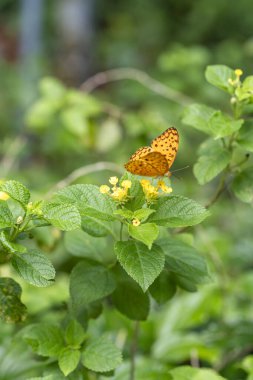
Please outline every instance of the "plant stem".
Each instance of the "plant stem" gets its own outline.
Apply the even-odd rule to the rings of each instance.
[[[211,199],[205,206],[207,209],[211,207],[218,199],[225,189],[226,187],[225,185],[227,177],[228,171],[225,171],[223,175],[220,180],[219,184],[216,191],[214,195]]]
[[[133,336],[131,348],[131,354],[130,361],[131,359],[130,366],[130,373],[129,380],[134,380],[135,378],[135,360],[137,349],[138,344],[139,328],[139,321],[135,321],[134,326]]]
[[[120,232],[120,241],[122,241],[123,235],[122,237],[123,228],[123,224],[121,221]]]

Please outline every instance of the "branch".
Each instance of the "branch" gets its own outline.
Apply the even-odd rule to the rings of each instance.
[[[47,196],[51,195],[54,192],[63,188],[67,186],[73,182],[77,179],[81,177],[89,174],[92,173],[105,170],[115,171],[121,174],[123,173],[123,171],[121,167],[111,162],[97,162],[97,163],[84,166],[79,168],[75,170],[62,180],[57,183],[47,194]]]
[[[134,326],[133,336],[131,349],[130,366],[130,373],[129,380],[134,380],[135,378],[135,358],[137,350],[138,343],[139,329],[139,321],[135,321]]]
[[[97,88],[106,84],[114,81],[125,80],[133,80],[141,84],[145,87],[159,95],[179,104],[185,106],[192,104],[193,100],[189,97],[174,89],[167,86],[162,83],[151,77],[146,73],[140,70],[133,68],[119,68],[117,69],[113,69],[98,73],[93,76],[89,78],[80,86],[80,90],[87,92],[92,92]]]

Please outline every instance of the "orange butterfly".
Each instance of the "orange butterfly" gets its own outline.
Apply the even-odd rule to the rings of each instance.
[[[177,129],[172,127],[164,131],[161,135],[157,137],[152,141],[151,146],[143,147],[140,148],[131,156],[129,161],[124,165],[127,171],[137,175],[154,177],[157,176],[162,176],[166,175],[171,176],[169,170],[173,163],[175,159],[177,153],[179,142],[179,135]]]

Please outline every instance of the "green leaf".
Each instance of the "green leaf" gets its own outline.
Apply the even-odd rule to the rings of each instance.
[[[235,120],[220,111],[214,109],[201,104],[192,104],[185,109],[183,118],[182,122],[192,127],[216,138],[221,138],[232,134],[240,129],[244,121],[241,119]]]
[[[82,229],[90,235],[96,237],[102,237],[106,236],[110,234],[114,236],[113,222],[105,221],[106,220],[97,219],[94,215],[94,217],[90,216],[86,216],[82,215],[81,219],[82,223],[81,222]]]
[[[199,255],[195,248],[183,242],[178,239],[172,238],[166,238],[158,241],[159,246],[161,247],[165,254],[165,265],[167,269],[173,273],[182,277],[190,280],[197,284],[206,283],[210,279],[207,268],[206,263],[203,257]]]
[[[147,249],[145,245],[139,242],[133,241],[118,241],[115,245],[115,251],[118,259],[120,263],[126,272],[140,285],[144,292],[146,291],[151,284],[160,273],[164,266],[164,254],[161,248],[154,244],[150,250]]]
[[[69,347],[64,347],[60,353],[58,360],[59,366],[64,375],[67,376],[73,371],[75,370],[79,362],[80,358],[80,351]]]
[[[30,199],[30,193],[28,189],[22,184],[20,182],[13,180],[9,180],[11,181],[7,181],[0,185],[0,191],[6,192],[10,197],[21,204],[24,209],[26,205],[27,205]]]
[[[0,228],[2,228],[11,227],[14,223],[12,214],[6,202],[7,201],[4,201],[0,200]]]
[[[232,184],[232,189],[237,198],[243,202],[248,203],[252,203],[253,199],[253,166],[249,167],[238,174],[235,177]]]
[[[94,185],[77,184],[75,185],[69,186],[59,191],[56,195],[57,199],[64,203],[74,203],[77,207],[80,212],[81,216],[88,216],[107,221],[111,221],[115,220],[114,211],[116,210],[116,206],[112,199],[108,196],[104,194],[101,194],[98,187]]]
[[[190,366],[180,366],[169,371],[169,372],[172,376],[172,380],[226,380],[226,379],[218,374],[214,371],[210,369],[206,369],[194,368]]]
[[[74,230],[81,227],[81,219],[80,214],[76,206],[72,204],[64,204],[51,202],[49,203],[45,203],[42,207],[43,217],[48,221],[54,226],[66,231]]]
[[[126,219],[132,219],[133,217],[133,212],[130,210],[123,208],[122,209],[118,209],[114,211],[114,215],[119,215]]]
[[[39,355],[51,357],[58,357],[64,346],[64,342],[62,333],[60,327],[51,323],[47,322],[48,323],[40,323],[27,326],[24,330],[23,335],[26,342],[32,347],[33,351],[37,352]]]
[[[84,340],[85,338],[85,333],[83,328],[81,324],[74,319],[71,319],[68,324],[65,331],[65,339],[68,345],[72,347],[73,348],[79,348],[79,347]]]
[[[224,65],[210,65],[212,66],[207,66],[205,73],[206,80],[213,85],[229,93],[233,93],[233,87],[229,83],[229,79],[233,79],[232,80],[236,79],[236,74],[235,76],[234,70]]]
[[[156,211],[155,210],[147,208],[143,208],[136,210],[133,214],[133,218],[136,218],[143,222],[144,221],[152,214]]]
[[[12,264],[14,268],[17,272],[24,280],[33,285],[40,287],[44,287],[48,286],[52,284],[55,276],[55,270],[53,266],[49,260],[44,254],[37,250],[33,249],[23,253],[16,252],[12,258]]]
[[[62,99],[64,95],[65,95],[67,91],[66,89],[60,81],[53,77],[48,76],[41,79],[39,83],[39,89],[42,96],[47,98],[51,100],[60,99]]]
[[[140,241],[146,245],[147,245],[149,249],[151,248],[153,243],[156,239],[158,237],[159,231],[158,226],[154,223],[147,223],[143,224],[138,225],[140,226],[135,226],[132,224],[128,224],[128,229],[129,235],[135,239]]]
[[[176,286],[175,282],[173,278],[169,272],[165,270],[163,270],[150,287],[149,291],[153,298],[160,304],[162,304],[166,302],[173,297],[176,291]]]
[[[219,174],[226,168],[229,163],[231,159],[231,153],[226,150],[221,146],[218,143],[214,146],[204,154],[199,157],[197,162],[194,166],[194,170],[193,171],[195,176],[200,184],[202,185],[209,182]]]
[[[77,264],[72,271],[70,277],[70,294],[74,305],[85,305],[103,298],[107,296],[113,292],[115,288],[115,282],[113,277],[110,271],[102,265],[86,261],[82,261]]]
[[[246,122],[240,130],[238,135],[237,138],[237,142],[241,147],[250,152],[253,152],[253,124],[248,122]]]
[[[126,280],[120,281],[117,285],[116,289],[112,295],[112,299],[115,306],[122,314],[126,316],[132,320],[146,320],[148,316],[149,312],[149,308],[150,304],[148,294],[143,292],[139,286],[133,281],[130,279]]]
[[[134,211],[141,208],[145,202],[145,197],[140,182],[135,175],[132,174],[128,172],[126,172],[122,177],[120,180],[120,184],[123,180],[129,180],[132,182],[132,186],[129,190],[129,201],[125,203],[125,207],[130,210]]]
[[[159,198],[157,202],[153,207],[157,210],[154,214],[150,216],[149,221],[157,224],[162,226],[171,227],[180,227],[191,226],[199,223],[203,221],[210,213],[202,206],[196,202],[188,198],[180,196],[171,196]]]
[[[14,243],[8,239],[10,239],[10,237],[6,231],[1,231],[0,234],[0,245],[1,245],[4,252],[7,253],[12,253],[10,254],[17,252],[26,252],[26,248],[20,244]]]
[[[67,250],[70,253],[74,256],[92,259],[96,261],[103,262],[106,255],[105,253],[106,249],[106,243],[105,239],[99,239],[91,236],[85,232],[81,230],[76,230],[74,231],[69,231],[64,234],[64,243]]]
[[[85,349],[82,354],[82,364],[89,369],[98,372],[107,372],[113,370],[122,363],[122,357],[121,352],[113,343],[109,341],[104,337],[100,337],[88,345]]]
[[[0,317],[2,321],[9,323],[15,323],[22,322],[25,320],[27,312],[26,311],[26,306],[22,303],[20,299],[22,290],[19,284],[14,281],[13,279],[9,278],[1,277],[0,280]]]

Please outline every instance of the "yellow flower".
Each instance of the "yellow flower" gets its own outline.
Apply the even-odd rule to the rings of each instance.
[[[140,179],[141,186],[144,188],[146,188],[150,186],[151,184],[149,180],[143,179],[141,181]]]
[[[235,69],[234,72],[237,77],[239,77],[243,75],[243,71],[240,69]]]
[[[115,175],[114,177],[110,177],[109,179],[109,183],[115,186],[118,182],[118,179]]]
[[[122,187],[126,189],[130,189],[132,185],[132,182],[129,180],[123,180],[121,184]]]
[[[158,182],[158,186],[157,184],[158,188],[159,188],[165,193],[170,193],[172,192],[172,188],[166,185],[164,181],[160,180]]]
[[[128,189],[124,188],[116,187],[113,189],[113,193],[111,195],[112,198],[117,201],[122,202],[126,200],[127,199],[127,195]]]
[[[136,218],[132,220],[132,224],[137,227],[138,226],[139,226],[141,222],[140,221],[140,220]]]
[[[108,194],[110,191],[110,190],[109,186],[105,185],[101,185],[99,189],[100,193],[104,194]]]
[[[0,191],[0,200],[4,200],[4,201],[10,198],[8,194],[6,192]]]

